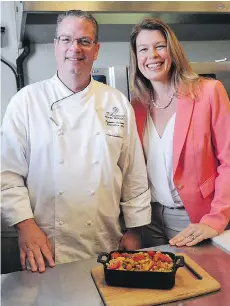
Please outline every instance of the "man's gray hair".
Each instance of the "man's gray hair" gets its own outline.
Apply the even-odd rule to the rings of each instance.
[[[56,32],[56,39],[58,36],[58,31],[60,23],[64,20],[62,19],[64,19],[68,17],[76,17],[80,18],[85,19],[91,22],[94,28],[95,32],[95,42],[99,41],[98,40],[98,24],[95,18],[89,13],[85,11],[79,10],[70,10],[68,11],[67,11],[58,15],[57,21]]]

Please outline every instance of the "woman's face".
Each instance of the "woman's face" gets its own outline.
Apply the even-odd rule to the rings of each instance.
[[[141,73],[148,79],[153,82],[163,82],[167,81],[172,62],[169,54],[167,48],[167,43],[165,38],[162,33],[158,30],[142,30],[138,35],[136,40],[137,60],[138,67]]]

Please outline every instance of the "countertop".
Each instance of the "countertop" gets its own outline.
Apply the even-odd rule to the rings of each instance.
[[[48,268],[46,272],[41,274],[28,271],[6,274],[1,276],[1,305],[4,306],[93,306],[104,306],[102,301],[91,277],[91,269],[99,264],[96,262],[96,258],[91,259],[65,264],[56,265],[54,268]],[[192,299],[166,304],[163,305],[180,306],[225,306],[229,305],[230,297],[230,254],[219,247],[215,246],[212,242],[208,241],[203,243],[196,247],[176,248],[167,245],[150,249],[174,252],[182,252],[188,255],[203,268],[221,284],[221,290],[215,293],[206,295]]]

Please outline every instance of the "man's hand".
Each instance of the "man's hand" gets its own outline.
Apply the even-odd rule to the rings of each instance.
[[[218,235],[218,233],[212,228],[209,225],[205,224],[199,223],[197,224],[191,224],[178,234],[169,241],[170,245],[175,245],[179,247],[182,246],[193,246],[202,241],[206,239],[211,238]]]
[[[20,259],[23,271],[26,269],[26,257],[30,264],[32,272],[37,272],[35,271],[44,272],[45,270],[45,265],[44,258],[47,260],[50,267],[54,267],[55,264],[52,255],[52,247],[50,242],[47,237],[44,233],[37,225],[33,219],[28,219],[17,224],[16,223],[16,228],[19,234],[19,239]]]
[[[122,238],[121,242],[120,243],[119,249],[131,250],[135,250],[140,249],[142,245],[141,238],[141,227],[136,227],[138,228],[131,228],[126,232]]]

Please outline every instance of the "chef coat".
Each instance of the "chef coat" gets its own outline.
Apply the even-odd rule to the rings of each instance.
[[[61,82],[57,75],[50,79],[27,86],[18,92],[12,99],[8,107],[3,122],[2,131],[2,215],[7,224],[11,226],[29,218],[34,218],[38,226],[46,233],[52,244],[56,264],[93,257],[102,251],[110,251],[117,248],[122,235],[118,220],[121,203],[127,228],[138,227],[150,223],[151,219],[150,194],[148,187],[146,171],[142,150],[137,132],[133,109],[124,95],[115,89],[92,79],[89,85],[82,92],[74,93]]]

